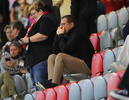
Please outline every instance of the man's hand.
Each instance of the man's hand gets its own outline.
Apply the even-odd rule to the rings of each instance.
[[[63,28],[59,27],[58,28],[56,32],[58,33],[55,33],[59,35],[60,34],[64,34],[64,26]]]
[[[7,61],[7,65],[11,68],[14,68],[15,64],[13,61]]]
[[[18,41],[20,42],[21,40],[21,42],[26,44],[29,43],[28,38],[29,37],[26,37],[22,38]]]

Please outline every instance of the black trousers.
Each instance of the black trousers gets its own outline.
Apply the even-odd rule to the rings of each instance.
[[[127,89],[129,92],[129,63],[127,67],[127,68],[119,84],[118,85],[119,88],[122,89]]]
[[[92,16],[85,16],[87,17],[82,16],[78,16],[77,20],[78,24],[78,28],[80,28],[86,36],[90,37],[91,33],[92,34],[94,22],[96,17],[97,16],[92,14]]]

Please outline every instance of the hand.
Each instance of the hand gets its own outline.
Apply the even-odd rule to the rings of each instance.
[[[7,61],[7,65],[11,68],[14,68],[15,64],[13,61]]]
[[[58,28],[56,32],[58,32],[55,34],[61,35],[59,34],[64,34],[64,26],[63,28],[59,27]]]
[[[5,44],[2,48],[2,51],[5,51],[5,46],[6,48]]]
[[[23,70],[22,73],[25,74],[28,72],[27,70]]]
[[[26,44],[29,43],[28,38],[29,37],[26,37],[19,39],[24,43]]]
[[[21,40],[17,41],[22,45],[25,43]],[[22,37],[21,39],[23,39]]]

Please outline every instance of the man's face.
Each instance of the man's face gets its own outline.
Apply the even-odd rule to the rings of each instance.
[[[61,19],[61,21],[60,26],[62,30],[64,28],[65,33],[66,33],[70,32],[68,31],[71,30],[71,23],[68,23],[66,18],[65,18]]]
[[[12,58],[16,59],[20,56],[21,48],[19,48],[15,46],[10,46],[10,54],[12,57]]]
[[[6,36],[9,41],[13,41],[14,40],[14,36],[13,36],[11,28],[7,28],[6,31]]]

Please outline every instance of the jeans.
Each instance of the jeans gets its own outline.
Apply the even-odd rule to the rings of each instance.
[[[48,83],[48,78],[47,65],[47,60],[45,60],[37,64],[30,68],[31,79],[35,88],[36,91],[40,91],[39,90],[36,86],[37,83],[39,82],[44,83]]]

